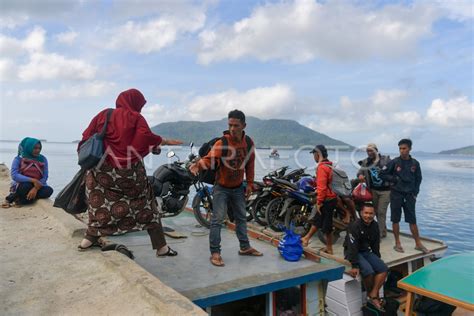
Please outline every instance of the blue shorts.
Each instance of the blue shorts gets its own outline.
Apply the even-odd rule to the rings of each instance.
[[[384,262],[378,256],[371,252],[363,252],[358,254],[359,265],[360,269],[360,273],[363,278],[373,274],[379,274],[388,271],[388,268]]]

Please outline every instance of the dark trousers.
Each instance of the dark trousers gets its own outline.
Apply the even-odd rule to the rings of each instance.
[[[146,230],[148,233],[152,244],[152,248],[156,250],[158,250],[165,246],[167,244],[166,241],[161,223],[162,222],[158,222],[159,226],[155,228]],[[88,235],[86,234],[84,238],[94,243],[102,236],[96,236]]]
[[[24,205],[33,203],[37,199],[49,198],[53,194],[53,189],[48,186],[42,186],[38,191],[35,199],[29,200],[27,199],[27,195],[34,186],[31,182],[20,182],[15,192],[10,194],[6,199],[9,203],[13,203],[14,201],[18,199],[18,203]]]
[[[165,238],[161,222],[158,222],[159,226],[155,228],[147,230],[148,234],[149,234],[153,249],[158,250],[165,246],[167,244]]]

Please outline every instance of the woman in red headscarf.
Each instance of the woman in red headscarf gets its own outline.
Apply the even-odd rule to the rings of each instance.
[[[145,119],[140,113],[146,101],[141,92],[136,89],[130,89],[119,94],[116,103],[116,108],[111,115],[106,130],[104,140],[106,158],[103,163],[95,168],[88,170],[86,177],[86,195],[88,199],[88,208],[89,222],[85,237],[79,246],[79,250],[85,250],[91,247],[100,245],[100,236],[122,234],[130,231],[147,230],[150,236],[153,248],[158,256],[176,256],[177,252],[168,247],[164,236],[156,201],[151,187],[147,179],[146,173],[142,159],[151,152],[159,153],[159,145],[180,145],[182,141],[165,139],[153,133],[150,129]],[[85,141],[95,134],[101,132],[107,118],[108,109],[101,112],[93,118],[89,126],[83,133],[83,137],[78,147]]]

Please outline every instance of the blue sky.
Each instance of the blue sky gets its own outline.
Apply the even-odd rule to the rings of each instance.
[[[65,1],[3,0],[0,9],[0,40],[1,120],[0,139],[18,139],[29,136],[59,141],[77,140],[92,117],[103,108],[113,107],[118,93],[132,87],[140,89],[148,101],[143,113],[150,125],[168,121],[187,120],[210,120],[223,118],[230,109],[238,108],[250,115],[262,118],[289,118],[313,129],[356,146],[375,141],[382,150],[394,152],[399,138],[412,137],[415,150],[436,151],[473,144],[473,5],[471,1],[266,1],[211,0],[207,1],[153,1],[149,0],[99,1]]]

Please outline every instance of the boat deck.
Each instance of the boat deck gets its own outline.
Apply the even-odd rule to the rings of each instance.
[[[380,250],[382,258],[386,264],[390,267],[403,263],[423,258],[427,258],[435,255],[439,257],[443,255],[447,248],[447,246],[441,241],[423,237],[421,239],[426,248],[432,252],[429,254],[424,254],[421,252],[414,249],[415,245],[414,239],[409,234],[401,233],[400,239],[405,252],[403,253],[396,252],[393,248],[395,244],[394,238],[392,233],[390,230],[387,236],[381,240],[381,245]],[[342,232],[339,239],[337,241],[333,246],[334,255],[332,256],[320,251],[320,249],[324,247],[324,244],[318,239],[316,235],[314,235],[309,245],[305,250],[316,255],[338,261],[339,263],[344,263],[343,244],[345,236],[345,232]],[[280,238],[284,233],[274,231],[251,221],[248,228],[274,238]]]
[[[139,232],[118,236],[107,237],[110,241],[126,245],[134,253],[136,262],[167,285],[184,295],[199,306],[204,307],[212,306],[311,282],[321,280],[333,281],[341,278],[344,268],[340,263],[323,259],[319,263],[303,258],[297,262],[287,262],[279,255],[278,251],[271,243],[253,239],[251,243],[255,248],[264,253],[263,257],[238,256],[239,244],[234,232],[229,229],[222,229],[222,255],[225,262],[225,267],[215,267],[209,263],[209,230],[198,226],[192,213],[184,212],[177,217],[163,219],[163,225],[183,234],[188,238],[177,239],[167,238],[168,244],[180,254],[176,257],[157,258],[151,248],[151,243],[147,232]]]

